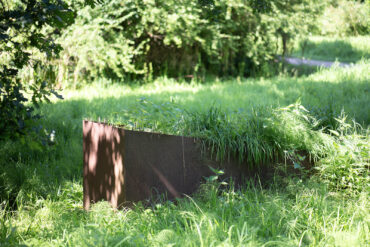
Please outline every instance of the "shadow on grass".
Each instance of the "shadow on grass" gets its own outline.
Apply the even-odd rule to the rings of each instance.
[[[317,72],[321,69],[320,68],[319,66],[297,65],[293,65],[286,62],[283,62],[282,69],[283,73],[288,75],[291,76],[295,77],[308,76]]]
[[[332,41],[323,41],[319,42],[307,41],[302,41],[300,44],[300,49],[293,52],[294,56],[304,57],[309,59],[313,59],[327,61],[334,61],[338,60],[340,62],[344,62],[355,63],[363,58],[368,59],[370,58],[370,51],[359,50],[354,47],[348,42],[341,40],[336,40]]]

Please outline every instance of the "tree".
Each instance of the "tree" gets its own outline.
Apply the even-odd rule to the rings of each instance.
[[[311,29],[311,25],[322,8],[319,0],[181,0],[150,0],[146,1],[138,0],[112,0],[93,9],[88,7],[79,9],[75,23],[65,30],[59,41],[64,48],[63,59],[57,61],[56,73],[63,75],[74,74],[74,82],[79,84],[82,80],[91,81],[97,78],[105,77],[116,80],[130,80],[140,78],[151,80],[152,76],[163,75],[174,77],[180,77],[184,75],[203,75],[207,73],[219,75],[246,76],[252,76],[261,73],[269,74],[272,62],[276,54],[282,52],[286,53],[289,49],[289,41],[294,39],[297,35],[306,33]]]
[[[52,94],[60,98],[62,97],[53,89],[53,82],[40,80],[36,80],[31,83],[22,83],[19,77],[20,70],[26,66],[42,66],[42,62],[31,55],[36,51],[43,53],[49,58],[57,56],[61,49],[61,47],[53,42],[51,33],[59,33],[61,29],[73,23],[75,15],[73,11],[69,9],[67,4],[61,0],[0,0],[0,139],[13,138],[25,134],[29,128],[29,123],[40,116],[33,114],[34,108],[38,106],[40,102],[47,101]],[[94,6],[96,0],[84,0],[81,4],[86,5]],[[44,28],[49,28],[50,32],[46,32]]]
[[[53,1],[47,0],[25,0],[15,1],[0,0],[0,81],[0,139],[13,138],[26,133],[30,122],[40,116],[33,114],[34,109],[41,101],[49,101],[49,96],[54,95],[61,98],[53,89],[50,82],[42,81],[35,81],[32,83],[22,84],[18,75],[23,66],[30,65],[34,66],[40,62],[32,57],[32,52],[36,50],[45,54],[49,57],[57,55],[61,48],[57,45],[53,43],[52,39],[42,31],[44,27],[49,26],[53,28],[62,28],[72,23],[74,15],[67,5],[61,1],[57,0]],[[28,104],[30,100],[34,104]]]

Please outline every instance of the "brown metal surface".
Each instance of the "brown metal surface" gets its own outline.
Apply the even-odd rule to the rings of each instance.
[[[124,149],[124,130],[107,125],[88,121],[83,121],[83,144],[84,166],[83,172],[84,176],[83,182],[84,198],[84,208],[89,209],[91,202],[96,202],[102,200],[106,200],[110,202],[113,207],[117,207],[125,201],[124,192],[124,174],[125,174],[123,161]]]
[[[240,183],[245,175],[250,173],[245,167],[232,160],[222,164],[205,158],[201,153],[199,146],[194,138],[126,130],[101,123],[83,121],[83,130],[84,170],[84,208],[89,209],[90,203],[102,200],[106,200],[116,207],[147,199],[156,194],[165,194],[168,199],[190,194],[196,190],[205,177],[212,175],[211,167],[224,169],[226,177],[232,177],[236,183]]]

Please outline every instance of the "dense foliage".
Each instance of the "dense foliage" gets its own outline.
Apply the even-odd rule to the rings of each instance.
[[[319,12],[321,5],[318,1],[297,0],[293,1],[277,0],[272,1],[216,0],[186,0],[180,1],[148,0],[144,1],[134,0],[125,1],[115,0],[101,5],[93,9],[89,7],[80,9],[75,24],[71,26],[59,41],[65,50],[61,59],[55,63],[59,65],[57,72],[61,81],[67,78],[76,82],[85,78],[94,79],[102,76],[114,78],[141,77],[151,80],[153,75],[164,74],[171,76],[191,75],[196,76],[203,73],[213,73],[221,75],[235,75],[248,76],[266,70],[266,63],[271,60],[275,54],[285,52],[289,49],[289,41],[296,35],[307,33]]]
[[[0,75],[0,138],[6,138],[25,133],[28,126],[28,122],[38,116],[32,114],[34,107],[44,100],[48,101],[48,97],[52,94],[61,97],[50,87],[53,83],[36,79],[35,77],[35,82],[24,85],[18,77],[19,70],[28,65],[32,67],[37,66],[38,61],[31,58],[31,50],[35,49],[45,54],[49,58],[59,52],[60,46],[54,44],[52,40],[46,34],[41,32],[42,28],[48,25],[57,28],[61,28],[71,22],[73,17],[72,12],[68,10],[66,5],[59,1],[34,1],[30,0],[11,2],[0,0],[0,11],[1,15],[0,22],[0,56],[1,60]],[[28,101],[32,101],[33,105],[27,104]],[[25,93],[30,94],[28,98]]]
[[[352,35],[370,35],[370,20],[369,16],[370,10],[370,1],[360,1],[338,0],[332,0],[323,13],[323,15],[319,18],[318,23],[318,27],[321,35],[347,36]]]

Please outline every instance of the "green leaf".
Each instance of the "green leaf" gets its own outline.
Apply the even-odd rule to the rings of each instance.
[[[211,182],[216,181],[218,178],[218,176],[211,176],[207,178],[206,177],[206,181]]]
[[[213,172],[217,175],[223,175],[224,173],[224,171],[222,170],[218,170],[209,166],[209,167],[212,171]]]
[[[340,136],[340,135],[337,131],[333,130],[330,130],[328,131],[336,136]]]

